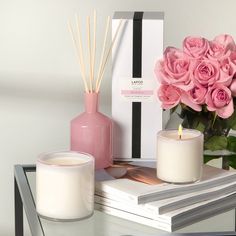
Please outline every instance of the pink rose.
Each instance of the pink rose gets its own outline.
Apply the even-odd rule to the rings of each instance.
[[[209,48],[209,44],[208,42],[205,38],[199,37],[194,37],[188,36],[190,37],[186,37],[183,42],[183,49],[185,53],[192,57],[197,58],[205,56]]]
[[[208,44],[210,44],[210,48],[208,52],[207,57],[210,59],[219,59],[223,57],[228,57],[230,53],[230,51],[227,51],[224,46],[225,45],[219,44],[221,43],[214,41],[212,41]]]
[[[219,76],[219,64],[217,61],[213,61],[205,59],[206,60],[198,60],[195,65],[195,68],[193,68],[193,77],[194,83],[198,86],[202,86],[206,87],[211,86],[217,81],[220,79]]]
[[[171,84],[177,87],[186,91],[192,88],[193,88],[193,83],[190,78],[190,73],[189,69],[190,65],[190,60],[184,53],[177,49],[175,48],[169,47],[165,49],[164,55],[164,59],[157,62],[156,66],[155,67],[155,73],[158,80],[163,84]]]
[[[224,45],[225,49],[228,50],[232,50],[230,51],[236,50],[236,45],[233,38],[232,37],[232,36],[224,34],[217,36],[214,38],[214,42],[215,41],[223,45]]]
[[[231,116],[232,115],[234,110],[233,105],[233,101],[230,89],[225,86],[221,84],[215,84],[208,92],[206,98],[207,109],[210,111],[216,111],[216,113],[219,117],[223,118],[227,118]]]
[[[182,91],[184,92],[181,95],[181,102],[190,107],[194,110],[197,111],[201,111],[202,109],[202,107],[200,105],[205,103],[205,98],[207,91],[207,89],[201,86],[196,86],[191,90],[187,92]]]
[[[190,107],[194,110],[197,111],[201,111],[202,109],[202,107],[200,105],[205,103],[205,98],[207,91],[207,89],[201,86],[196,86],[191,90],[187,92],[183,92],[181,96],[181,102]]]
[[[177,88],[171,85],[161,85],[159,89],[157,94],[159,99],[162,103],[162,108],[165,109],[170,109],[174,107],[179,104],[180,100],[180,90]]]
[[[233,79],[233,80],[230,86],[230,89],[233,97],[236,97],[236,79]]]
[[[231,52],[230,56],[229,59],[230,57],[231,66],[233,67],[234,71],[235,74],[236,72],[236,51],[232,51],[234,52]]]
[[[201,111],[202,109],[202,107],[194,102],[193,101],[191,97],[187,92],[183,91],[182,95],[181,96],[181,101],[182,103],[196,111]]]
[[[232,37],[228,35],[220,35],[216,37],[215,38],[214,40],[209,42],[210,47],[207,56],[210,59],[219,59],[229,57],[232,51],[236,49],[236,46],[234,41]]]
[[[220,71],[219,82],[224,84],[225,86],[229,86],[231,84],[233,76],[234,76],[236,70],[236,66],[233,64],[229,58],[226,58],[219,61],[220,68]]]
[[[205,102],[205,98],[207,91],[207,89],[201,86],[197,86],[195,87],[187,93],[191,96],[190,97],[194,103],[199,104],[204,104]]]

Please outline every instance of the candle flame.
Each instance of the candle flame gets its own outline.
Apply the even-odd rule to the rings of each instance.
[[[178,135],[180,139],[181,139],[183,132],[183,128],[181,124],[180,123],[178,130]]]

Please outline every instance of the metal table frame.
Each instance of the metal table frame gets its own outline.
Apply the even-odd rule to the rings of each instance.
[[[15,215],[15,236],[24,236],[23,218],[23,209],[24,209],[26,216],[30,229],[32,236],[45,236],[45,235],[40,218],[37,213],[34,200],[30,186],[28,180],[26,173],[29,172],[36,172],[36,165],[14,165],[14,193]],[[235,231],[228,232],[196,233],[167,233],[163,235],[182,236],[198,236],[229,235],[236,236],[236,208],[235,210]]]
[[[42,226],[41,221],[36,211],[34,199],[31,191],[26,173],[27,172],[35,172],[36,170],[36,166],[34,165],[15,165],[14,168],[14,191],[15,213],[15,236],[24,236],[23,208],[24,208],[27,219],[31,232],[32,236],[45,236],[44,231]]]

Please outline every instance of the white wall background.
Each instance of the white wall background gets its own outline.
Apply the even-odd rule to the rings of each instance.
[[[230,33],[236,40],[236,17],[235,13],[236,5],[235,0],[146,0],[61,0],[0,0],[0,161],[0,235],[8,236],[13,234],[13,165],[17,163],[34,163],[39,153],[47,151],[69,149],[69,123],[72,118],[82,111],[82,85],[71,39],[67,27],[67,20],[74,17],[75,12],[80,13],[83,18],[95,7],[98,12],[98,16],[102,23],[107,15],[112,15],[115,10],[165,11],[165,27],[164,38],[165,46],[171,45],[180,46],[183,38],[188,35],[199,35],[211,38],[220,33]],[[110,91],[111,83],[109,69],[102,87],[102,103],[101,110],[110,115]]]

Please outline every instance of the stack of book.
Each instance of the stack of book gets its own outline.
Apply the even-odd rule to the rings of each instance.
[[[156,177],[156,170],[152,162],[135,162],[129,163],[116,163],[113,167],[103,170],[96,171],[95,204],[95,208],[109,214],[167,231],[171,232],[193,223],[226,211],[236,207],[236,172],[232,172],[205,165],[204,166],[201,180],[195,183],[178,185],[163,182]]]

